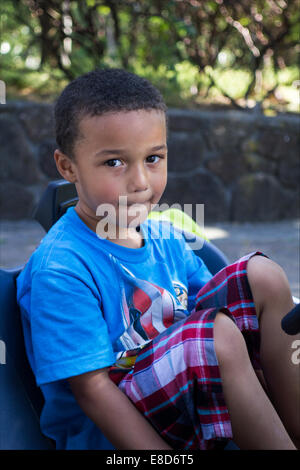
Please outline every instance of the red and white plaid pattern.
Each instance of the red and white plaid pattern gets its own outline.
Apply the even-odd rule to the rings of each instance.
[[[259,335],[258,322],[246,271],[247,261],[256,253],[252,253],[220,271],[197,294],[195,310],[185,319],[179,321],[157,336],[139,352],[133,369],[128,373],[111,370],[111,377],[171,446],[176,449],[211,449],[216,447],[220,441],[225,442],[233,437],[228,410],[223,396],[221,379],[214,347],[213,328],[215,315],[221,310],[230,316],[244,335],[250,358],[255,369],[260,369],[259,354]]]

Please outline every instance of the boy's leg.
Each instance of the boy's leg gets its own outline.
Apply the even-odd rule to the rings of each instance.
[[[221,313],[215,314],[212,309],[205,312],[194,312],[184,321],[179,322],[157,337],[142,350],[138,356],[133,373],[127,374],[119,385],[122,391],[129,397],[160,433],[175,448],[209,448],[211,442],[221,439],[232,438],[232,428],[234,440],[241,449],[295,449],[292,442],[271,403],[260,384],[252,367],[244,338],[232,319]]]
[[[214,337],[215,349],[218,360],[225,401],[229,411],[234,441],[241,449],[295,449],[279,417],[262,387],[255,373],[249,358],[247,347],[241,332],[230,318],[222,313],[218,313],[214,323]]]
[[[231,438],[231,420],[234,430],[235,440],[241,448],[284,449],[293,449],[293,445],[280,419],[256,377],[253,367],[260,368],[258,322],[248,279],[247,263],[251,254],[233,265],[221,271],[198,293],[196,309],[185,321],[180,321],[161,334],[145,347],[138,356],[133,373],[127,374],[120,384],[121,388],[167,440],[171,439],[172,445],[181,448],[181,444],[186,448],[207,448],[206,444],[212,440]],[[224,310],[233,318],[229,318],[222,313],[218,313],[215,320],[216,312]],[[255,300],[260,311],[259,297],[257,294]],[[230,421],[227,408],[230,408]],[[216,341],[211,341],[214,335]]]
[[[299,365],[292,363],[292,345],[295,340],[300,340],[299,336],[289,336],[281,329],[281,320],[294,306],[287,277],[282,269],[275,263],[265,257],[255,256],[248,261],[247,269],[248,278],[254,301],[259,322],[261,339],[260,355],[262,367],[268,390],[269,395],[284,425],[296,446],[300,448],[300,374]]]
[[[213,342],[213,323],[216,313],[214,309],[209,309],[204,312],[196,312],[172,325],[146,345],[138,354],[133,371],[125,375],[118,384],[120,388],[131,400],[139,410],[152,424],[166,441],[175,449],[212,449],[220,441],[226,444],[227,440],[232,439],[232,432],[229,414],[223,395],[221,379]]]

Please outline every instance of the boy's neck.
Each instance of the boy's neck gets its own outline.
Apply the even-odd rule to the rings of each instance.
[[[144,243],[143,237],[140,231],[134,228],[121,227],[117,226],[115,231],[114,236],[108,236],[106,232],[102,234],[97,230],[97,226],[99,222],[100,218],[96,216],[93,216],[84,211],[78,202],[75,208],[76,212],[80,218],[90,229],[96,233],[101,237],[121,246],[137,249],[143,247]]]
[[[107,239],[121,246],[136,249],[140,248],[144,245],[144,241],[142,236],[140,232],[133,228],[129,229],[125,231],[120,229],[119,231],[118,238],[110,239],[108,236]],[[118,233],[118,229],[117,227],[117,231]]]

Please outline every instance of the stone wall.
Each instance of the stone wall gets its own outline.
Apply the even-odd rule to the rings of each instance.
[[[182,206],[186,204],[205,203],[205,222],[232,221],[269,221],[296,218],[300,217],[300,199],[299,116],[281,115],[274,117],[267,117],[260,114],[231,110],[209,111],[191,111],[172,109],[168,112],[169,124],[169,179],[165,193],[161,201],[170,204],[178,203]],[[53,151],[56,147],[53,129],[53,106],[49,104],[40,104],[24,102],[15,102],[0,106],[0,147],[1,151],[0,194],[0,217],[8,219],[15,219],[31,217],[36,204],[49,181],[59,178],[53,159]]]

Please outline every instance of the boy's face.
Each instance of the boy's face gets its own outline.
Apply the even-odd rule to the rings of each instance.
[[[95,230],[92,220],[97,225],[96,211],[100,204],[110,204],[114,207],[117,217],[117,226],[119,214],[123,211],[123,216],[127,216],[128,224],[136,217],[130,217],[130,206],[137,203],[144,211],[144,215],[139,218],[145,219],[153,204],[158,203],[166,186],[167,176],[166,120],[163,112],[154,110],[148,111],[140,110],[127,112],[109,113],[100,116],[84,117],[79,124],[80,136],[75,145],[73,166],[76,186],[79,198],[77,209],[78,213],[89,226]],[[120,196],[126,196],[128,205],[125,209],[120,202]],[[136,225],[140,224],[143,220],[139,220]]]

